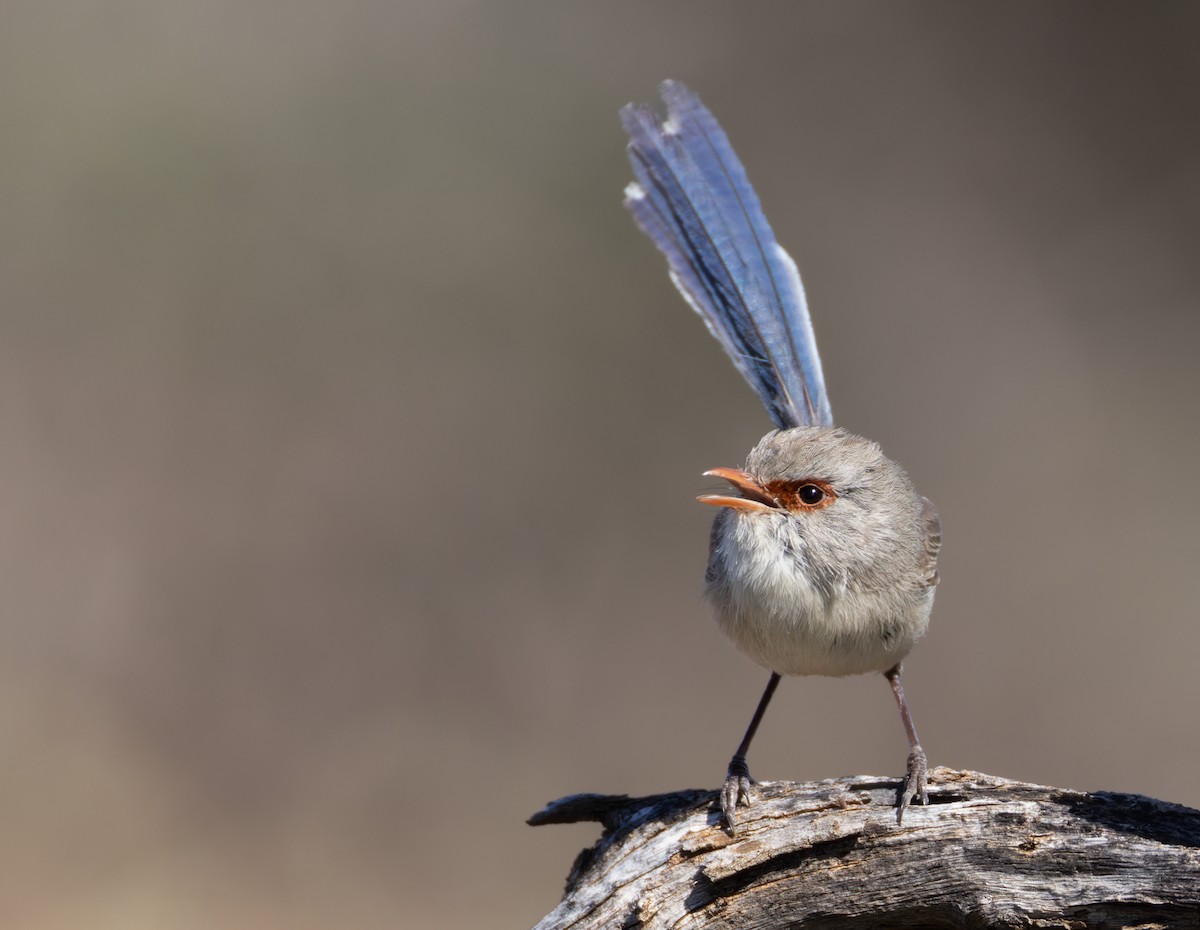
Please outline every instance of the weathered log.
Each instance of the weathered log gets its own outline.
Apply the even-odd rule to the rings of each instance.
[[[569,875],[564,899],[535,930],[602,928],[894,928],[1200,928],[1200,811],[1132,794],[1089,793],[1022,783],[977,773],[938,768],[931,773],[928,807],[911,807],[899,827],[894,814],[895,780],[859,777],[814,783],[761,782],[754,805],[742,811],[735,839],[721,828],[714,791],[695,790],[645,797],[575,795],[552,803],[528,821],[534,825],[595,820],[605,828],[596,845],[580,854]]]

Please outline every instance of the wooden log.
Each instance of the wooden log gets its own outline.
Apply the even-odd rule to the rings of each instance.
[[[756,802],[740,814],[737,838],[730,838],[720,824],[715,791],[693,790],[646,797],[575,795],[552,803],[528,821],[534,825],[597,820],[604,828],[597,844],[580,854],[569,875],[564,899],[535,929],[646,928],[767,930],[771,928],[1138,928],[1200,928],[1200,811],[1137,795],[1102,792],[1089,793],[1023,783],[978,773],[938,768],[931,773],[928,807],[911,807],[899,827],[894,814],[896,781],[864,776],[814,783],[760,782]]]

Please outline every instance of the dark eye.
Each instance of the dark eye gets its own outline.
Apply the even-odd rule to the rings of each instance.
[[[804,505],[813,506],[824,500],[826,493],[822,488],[814,484],[804,484],[797,491],[799,499]]]

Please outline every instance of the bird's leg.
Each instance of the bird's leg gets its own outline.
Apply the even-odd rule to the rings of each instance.
[[[779,673],[772,673],[743,739],[729,764],[721,798],[721,808],[725,824],[730,836],[736,835],[736,825],[735,812],[738,805],[747,806],[751,803],[753,782],[750,776],[746,758],[749,747],[779,682],[781,677]]]
[[[910,748],[907,764],[906,775],[900,787],[897,798],[897,824],[902,823],[903,816],[911,801],[917,801],[923,805],[928,804],[927,783],[927,762],[905,699],[901,678],[901,667],[899,663],[884,674],[890,685],[899,709],[906,732]]]

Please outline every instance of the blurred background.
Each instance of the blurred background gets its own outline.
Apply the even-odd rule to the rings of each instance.
[[[933,628],[906,665],[908,693],[931,763],[1082,789],[1136,791],[1200,807],[1197,578],[1200,235],[1200,9],[1193,4],[553,3],[207,0],[14,1],[0,15],[0,926],[25,928],[528,927],[554,906],[574,854],[599,833],[593,825],[529,830],[523,819],[552,798],[579,791],[647,793],[718,784],[767,676],[720,637],[699,597],[711,511],[694,503],[707,467],[737,464],[769,425],[755,398],[668,283],[664,262],[620,207],[629,172],[616,110],[672,76],[693,85],[725,125],[808,289],[838,423],[879,441],[941,509],[946,541]],[[901,773],[907,745],[884,679],[786,680],[750,758],[760,779]]]

